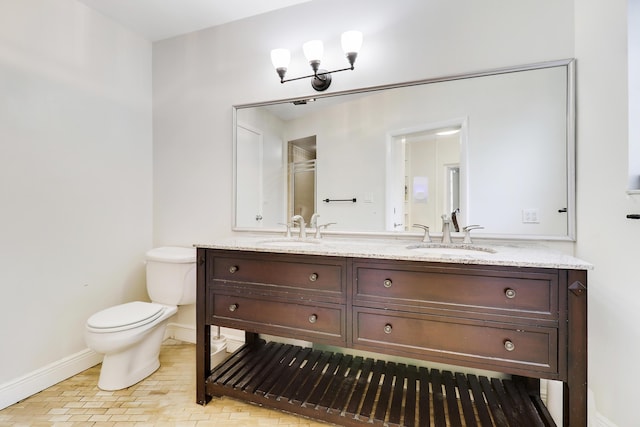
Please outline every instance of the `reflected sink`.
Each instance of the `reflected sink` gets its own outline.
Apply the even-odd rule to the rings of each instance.
[[[434,243],[421,243],[407,246],[407,249],[423,253],[437,255],[439,254],[444,255],[470,255],[482,253],[496,253],[495,249],[489,247],[462,243],[458,244],[454,243],[450,244]]]
[[[306,247],[318,245],[322,241],[315,239],[309,239],[303,240],[295,238],[282,238],[280,239],[275,239],[265,240],[258,243],[259,245],[273,247]]]

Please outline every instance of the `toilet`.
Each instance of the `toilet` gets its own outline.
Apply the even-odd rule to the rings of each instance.
[[[94,314],[86,321],[85,340],[88,347],[96,352],[104,355],[98,383],[98,387],[103,390],[117,390],[129,387],[150,375],[159,368],[159,353],[168,321],[177,311],[177,305],[195,304],[196,298],[196,249],[181,247],[159,247],[146,252],[146,284],[148,295],[152,302],[135,301],[111,307]]]

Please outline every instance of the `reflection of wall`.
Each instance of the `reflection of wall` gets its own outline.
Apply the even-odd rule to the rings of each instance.
[[[283,125],[282,121],[267,111],[254,109],[246,110],[238,110],[237,120],[261,131],[263,136],[263,187],[262,228],[272,228],[285,221],[285,195],[286,189],[285,184],[286,162],[283,156],[283,146],[282,131]],[[243,171],[241,157],[238,161],[238,170]]]
[[[460,164],[460,152],[459,139],[457,135],[445,136],[428,135],[418,139],[413,139],[407,143],[406,151],[407,163],[407,171],[410,197],[408,203],[409,220],[407,224],[410,228],[413,223],[425,224],[433,231],[441,230],[441,214],[451,214],[446,207],[445,199],[446,195],[446,165]],[[416,177],[426,177],[428,185],[427,197],[425,201],[415,197],[416,190],[413,186]]]
[[[567,207],[565,102],[566,71],[555,68],[404,88],[379,92],[334,106],[330,106],[301,118],[287,122],[283,131],[289,140],[312,134],[318,135],[317,199],[358,197],[357,204],[323,204],[317,208],[325,220],[337,223],[336,230],[384,230],[385,172],[386,136],[390,131],[467,117],[469,123],[466,151],[468,161],[463,165],[463,172],[468,178],[462,185],[467,186],[467,210],[461,214],[471,223],[484,225],[484,232],[496,234],[549,235],[567,235],[567,215],[558,213],[559,209]],[[522,211],[533,207],[539,211],[540,223],[522,224]],[[372,202],[363,201],[370,193]]]
[[[307,225],[310,221],[311,217],[315,211],[315,152],[296,146],[294,141],[290,141],[288,146],[289,158],[289,177],[290,181],[288,194],[289,212],[288,216],[299,215],[303,216]]]

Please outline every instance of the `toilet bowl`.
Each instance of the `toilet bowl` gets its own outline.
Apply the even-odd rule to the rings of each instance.
[[[129,387],[150,375],[160,367],[159,354],[168,321],[178,310],[177,305],[191,304],[195,303],[195,248],[164,247],[153,249],[146,254],[147,272],[147,290],[153,302],[135,301],[111,307],[95,313],[86,321],[85,342],[89,348],[104,355],[98,385],[102,390],[117,390]]]

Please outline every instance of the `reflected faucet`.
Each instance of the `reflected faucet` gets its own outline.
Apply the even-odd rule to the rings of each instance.
[[[318,227],[317,220],[320,215],[317,213],[313,213],[310,219],[310,225],[312,228],[316,228]]]
[[[448,244],[452,243],[451,238],[451,220],[449,216],[445,214],[444,213],[441,217],[443,222],[442,233],[442,243],[444,244]]]
[[[304,218],[300,215],[295,215],[291,218],[291,222],[295,224],[297,222],[299,225],[299,235],[300,239],[306,239],[306,224]]]
[[[457,208],[452,212],[451,217],[452,221],[455,232],[459,232],[460,230],[460,228],[458,222],[457,216],[460,212],[460,210],[461,209]]]

